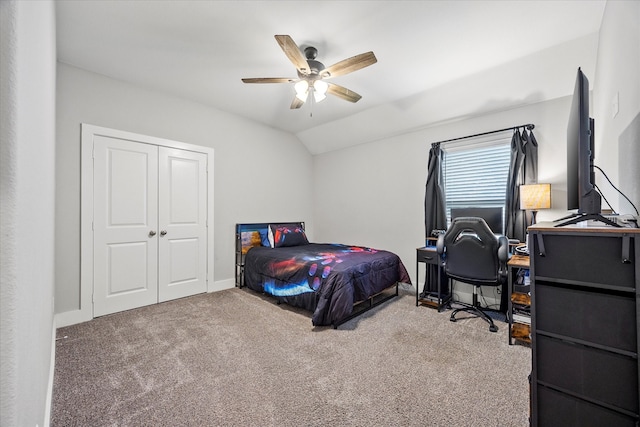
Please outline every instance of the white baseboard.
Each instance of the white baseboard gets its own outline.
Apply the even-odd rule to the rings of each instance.
[[[53,326],[52,324],[51,351],[49,373],[46,398],[45,404],[44,421],[44,427],[48,427],[50,426],[53,386],[55,367],[56,334],[57,327],[56,323],[56,319],[54,315]]]
[[[216,281],[209,285],[208,288],[207,292],[212,293],[210,292],[215,292],[228,289],[231,289],[235,287],[235,279],[233,278],[229,278],[231,279],[226,279],[218,281]]]
[[[55,315],[54,320],[56,328],[64,327],[92,320],[92,316],[87,317],[86,311],[78,310],[73,310],[67,312],[59,313]]]

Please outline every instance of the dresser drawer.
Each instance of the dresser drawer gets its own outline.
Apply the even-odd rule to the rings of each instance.
[[[631,357],[536,334],[537,380],[573,393],[629,411],[638,413],[638,369],[637,360]]]
[[[583,427],[587,426],[592,427],[637,427],[636,420],[632,417],[628,417],[623,414],[612,411],[605,408],[573,397],[542,386],[538,388],[538,421],[537,425],[547,427]]]
[[[540,255],[541,249],[537,238],[533,238],[533,251],[535,276],[538,277],[589,283],[633,289],[635,288],[635,267],[633,262],[627,263],[622,262],[623,255],[622,251],[623,241],[622,237],[604,237],[580,239],[569,235],[542,235],[545,256]],[[629,259],[633,260],[635,256],[633,238],[629,246]]]
[[[534,289],[536,328],[541,331],[548,332],[590,342],[597,344],[631,352],[637,352],[636,321],[636,302],[633,295],[622,295],[598,292],[561,286],[557,284],[543,281],[537,281]]]

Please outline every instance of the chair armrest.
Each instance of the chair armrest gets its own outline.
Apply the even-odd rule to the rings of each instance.
[[[445,250],[444,239],[444,234],[439,234],[438,237],[436,245],[436,250],[438,254],[438,256],[439,254],[441,257]]]
[[[508,260],[509,252],[509,240],[504,236],[499,236],[498,239],[498,245],[499,243],[498,252],[498,258],[501,263],[505,263],[505,265]]]

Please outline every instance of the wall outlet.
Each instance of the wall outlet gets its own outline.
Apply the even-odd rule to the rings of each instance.
[[[619,92],[616,92],[616,93],[613,98],[612,103],[612,118],[615,118],[617,115],[619,111]]]

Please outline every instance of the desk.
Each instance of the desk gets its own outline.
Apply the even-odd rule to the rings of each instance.
[[[508,274],[508,305],[507,314],[509,327],[508,338],[509,345],[512,345],[512,340],[514,340],[529,344],[531,343],[531,318],[530,314],[531,296],[528,289],[523,289],[519,286],[514,286],[514,276],[519,270],[524,269],[528,270],[530,266],[530,261],[529,256],[516,254],[509,259],[507,264]],[[514,313],[516,317],[514,322]]]
[[[450,295],[443,295],[442,290],[442,282],[440,276],[442,268],[441,267],[441,263],[435,246],[424,246],[416,249],[416,306],[423,305],[439,309],[437,310],[441,312],[450,301]],[[433,298],[419,298],[419,263],[424,263],[430,265],[435,265],[439,267],[438,274],[438,290],[437,295],[434,295]]]

